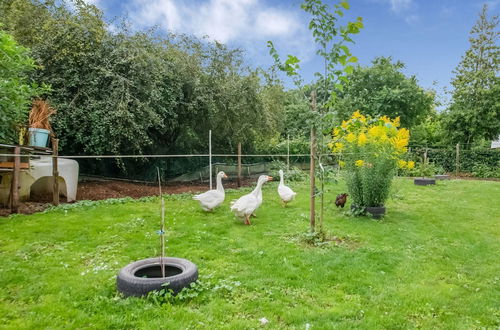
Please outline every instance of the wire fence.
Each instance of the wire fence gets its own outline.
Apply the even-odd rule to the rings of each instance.
[[[152,185],[157,181],[156,169],[159,168],[162,184],[197,184],[206,189],[212,186],[211,180],[217,172],[224,171],[234,181],[250,180],[261,174],[271,174],[279,168],[300,170],[304,171],[309,170],[310,153],[216,153],[182,154],[68,155],[58,155],[56,143],[56,149],[0,145],[0,204],[16,207],[16,199],[20,201],[33,199],[33,190],[25,187],[27,183],[34,187],[37,183],[29,180],[34,167],[42,163],[50,166],[50,173],[46,172],[46,182],[42,185],[44,189],[33,189],[40,191],[45,191],[46,200],[58,203],[59,193],[53,192],[60,192],[67,201],[78,199],[90,199],[97,198],[102,187],[113,181],[117,181],[144,186],[139,194],[155,194],[157,187]],[[406,156],[408,160],[414,160],[418,164],[431,164],[436,166],[440,171],[457,174],[465,172],[474,173],[487,169],[490,176],[500,176],[494,173],[500,173],[500,149],[465,149],[458,146],[443,148],[424,146],[412,146]],[[70,198],[68,179],[55,180],[71,161],[75,166],[79,180],[77,193]],[[328,153],[322,155],[322,166],[338,169],[339,160],[347,153],[336,154]],[[115,185],[114,189],[117,196],[112,195],[108,197],[117,197],[131,193],[132,186]],[[14,187],[20,187],[16,197]],[[82,191],[87,187],[89,191]]]

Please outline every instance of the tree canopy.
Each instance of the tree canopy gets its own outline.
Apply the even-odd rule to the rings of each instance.
[[[394,61],[389,57],[377,57],[372,62],[372,66],[365,67],[359,66],[354,69],[343,89],[335,106],[340,119],[344,120],[350,117],[354,111],[359,110],[364,113],[375,117],[385,115],[392,117],[400,117],[402,127],[411,127],[416,125],[428,116],[432,112],[434,101],[434,92],[425,90],[419,86],[415,76],[408,77],[400,71],[405,67],[401,61]]]
[[[0,122],[0,141],[7,143],[15,143],[18,141],[17,128],[27,120],[28,111],[31,98],[43,92],[47,87],[30,82],[28,74],[37,68],[34,61],[29,55],[29,50],[16,42],[12,36],[0,30],[0,111],[2,118]]]
[[[187,153],[206,152],[208,131],[212,129],[215,150],[235,150],[237,143],[242,142],[247,150],[254,148],[255,141],[273,136],[280,130],[278,118],[282,112],[283,87],[278,83],[264,79],[260,69],[251,68],[244,60],[243,52],[219,43],[184,35],[165,34],[155,30],[136,32],[129,31],[125,22],[111,32],[99,9],[78,0],[71,9],[65,2],[9,0],[0,9],[0,17],[12,34],[31,49],[31,54],[42,69],[33,72],[33,79],[52,85],[51,103],[58,111],[53,120],[53,126],[60,141],[62,152],[68,154],[132,154],[155,153]],[[35,11],[43,20],[32,16]]]

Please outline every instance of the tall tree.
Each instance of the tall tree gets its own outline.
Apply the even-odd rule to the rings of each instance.
[[[500,90],[498,73],[500,68],[500,49],[497,43],[499,35],[497,28],[499,23],[498,16],[494,16],[489,20],[487,12],[488,6],[484,5],[477,21],[471,30],[469,40],[470,46],[454,71],[455,76],[451,83],[454,87],[451,104],[445,119],[445,127],[453,141],[467,144],[485,139],[495,139],[500,133]]]
[[[402,127],[412,127],[418,124],[432,113],[434,101],[434,93],[426,90],[419,86],[415,76],[407,77],[401,71],[404,67],[403,63],[399,61],[393,62],[390,57],[377,57],[372,62],[373,66],[365,67],[356,67],[350,77],[336,105],[340,121],[349,118],[354,111],[359,110],[364,114],[368,114],[374,117],[384,115],[401,118]]]

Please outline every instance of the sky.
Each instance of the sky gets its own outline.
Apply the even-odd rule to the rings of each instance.
[[[293,54],[301,60],[301,73],[306,83],[314,81],[314,72],[322,71],[322,60],[315,55],[315,46],[310,32],[307,28],[310,16],[299,8],[302,1],[296,0],[93,0],[85,0],[100,8],[111,23],[117,17],[128,17],[133,28],[139,30],[157,26],[162,30],[192,34],[201,37],[206,36],[210,38],[244,50],[249,64],[253,66],[268,67],[273,63],[265,43],[272,39],[280,55]],[[452,72],[469,46],[468,37],[483,4],[488,3],[490,15],[498,15],[500,8],[500,0],[350,0],[351,7],[346,13],[344,19],[353,20],[358,16],[362,16],[365,27],[359,34],[354,36],[355,44],[350,47],[354,56],[358,57],[360,65],[367,66],[376,56],[390,56],[396,60],[400,60],[406,65],[405,74],[416,76],[421,86],[436,89],[439,94],[443,94],[443,88],[450,89],[450,82],[453,76]],[[323,0],[331,5],[334,1]],[[292,86],[289,80],[286,85]]]

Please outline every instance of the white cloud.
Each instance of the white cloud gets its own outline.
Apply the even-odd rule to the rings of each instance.
[[[389,5],[390,10],[396,15],[404,19],[406,23],[411,24],[418,22],[420,18],[418,14],[416,14],[418,4],[413,0],[368,0],[366,1],[382,4]]]
[[[400,13],[407,10],[411,8],[413,1],[414,0],[389,0],[391,6],[391,10],[397,13]]]
[[[206,0],[200,3],[195,3],[186,1],[162,0],[133,0],[128,8],[132,22],[139,27],[147,27],[158,25],[173,31],[191,33],[200,37],[207,35],[212,39],[225,43],[241,39],[248,40],[256,40],[268,37],[293,38],[299,31],[299,19],[296,13],[276,7],[269,7],[264,5],[261,0]]]

